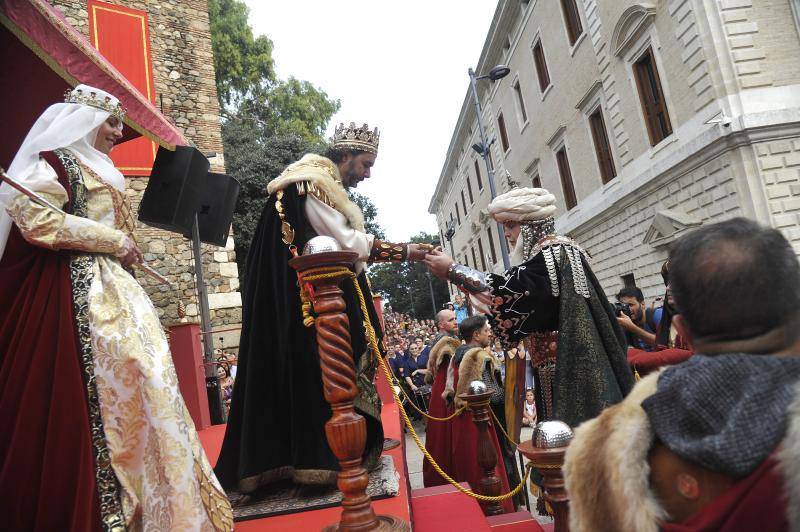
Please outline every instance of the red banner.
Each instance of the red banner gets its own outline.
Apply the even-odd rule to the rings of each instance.
[[[126,77],[128,81],[152,102],[155,102],[155,94],[149,36],[148,17],[147,12],[93,0],[88,0],[89,28],[90,41],[99,52]],[[112,152],[111,157],[117,167],[123,174],[131,176],[149,176],[157,149],[157,144],[144,136],[117,146]]]

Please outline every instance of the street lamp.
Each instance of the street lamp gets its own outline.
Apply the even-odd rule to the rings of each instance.
[[[491,81],[496,81],[506,76],[510,73],[510,68],[503,64],[493,67],[487,74],[476,76],[474,71],[471,67],[467,70],[470,78],[470,85],[476,110],[478,127],[480,138],[480,143],[476,143],[472,147],[475,151],[479,153],[483,159],[487,170],[491,198],[492,200],[497,196],[494,178],[494,170],[489,155],[489,149],[491,142],[487,141],[486,135],[482,121],[482,112],[476,86],[476,80],[487,79]],[[501,252],[505,271],[510,268],[510,263],[508,249],[503,227],[501,223],[497,222]]]
[[[455,261],[456,259],[453,247],[453,243],[452,240],[455,233],[455,223],[452,219],[448,221],[444,235],[444,236],[448,241],[450,245],[450,252],[451,258]],[[448,290],[448,294],[452,292],[453,285],[450,284],[451,288]]]

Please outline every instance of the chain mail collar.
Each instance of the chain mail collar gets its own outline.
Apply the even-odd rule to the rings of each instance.
[[[522,250],[523,261],[526,262],[534,258],[541,253],[544,259],[550,281],[552,295],[557,298],[561,292],[557,272],[562,260],[562,248],[573,273],[574,288],[576,293],[588,299],[590,295],[581,256],[588,260],[588,254],[573,240],[567,237],[555,235],[554,218],[550,217],[539,222],[521,223]]]

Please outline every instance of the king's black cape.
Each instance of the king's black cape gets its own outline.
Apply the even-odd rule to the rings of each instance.
[[[281,237],[281,223],[275,208],[276,197],[273,193],[265,206],[249,252],[244,288],[243,325],[237,373],[225,437],[215,472],[224,488],[248,492],[264,484],[288,478],[304,484],[329,484],[335,482],[338,463],[327,443],[323,425],[331,416],[331,410],[324,398],[315,329],[303,326],[296,271],[289,266],[290,252]],[[367,421],[367,442],[364,454],[365,467],[372,469],[382,452],[383,432],[380,420],[380,401],[373,382],[376,361],[368,353],[363,324],[364,319],[353,283],[346,279],[341,285],[346,303],[358,382],[358,395],[355,402],[356,409]],[[301,250],[307,241],[316,234],[304,215],[305,196],[298,195],[296,185],[290,185],[285,189],[282,201],[286,218],[296,232],[294,244]],[[381,334],[366,277],[363,272],[357,279],[366,299],[369,317],[377,334]]]

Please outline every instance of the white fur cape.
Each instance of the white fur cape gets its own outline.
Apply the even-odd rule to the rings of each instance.
[[[304,182],[310,184],[307,190],[346,217],[352,229],[362,232],[366,229],[363,214],[360,208],[351,201],[342,183],[338,168],[330,159],[314,154],[306,154],[298,161],[290,165],[277,177],[268,183],[267,190],[269,194],[285,189],[288,185]]]

